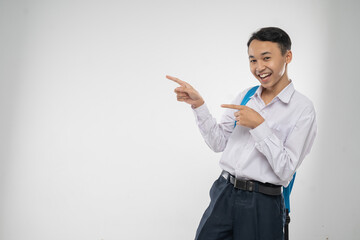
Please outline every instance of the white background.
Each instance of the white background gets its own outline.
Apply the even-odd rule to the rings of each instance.
[[[198,223],[209,201],[208,191],[220,172],[218,165],[219,155],[209,150],[199,133],[190,106],[176,101],[173,90],[177,85],[164,78],[167,73],[191,83],[202,94],[214,116],[220,118],[222,111],[220,104],[229,103],[238,92],[257,83],[249,71],[246,43],[251,33],[264,26],[278,26],[287,31],[293,42],[293,60],[289,67],[289,75],[298,90],[313,100],[317,113],[319,132],[312,151],[299,169],[292,196],[292,222],[290,226],[292,240],[309,239],[359,239],[359,165],[359,81],[359,15],[360,5],[358,1],[284,1],[233,1],[183,1],[37,0],[0,0],[0,236],[0,240],[157,239],[176,240],[193,239]]]

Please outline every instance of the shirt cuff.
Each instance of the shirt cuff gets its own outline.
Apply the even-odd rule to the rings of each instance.
[[[205,102],[204,104],[194,109],[193,110],[195,116],[199,122],[202,122],[208,118],[210,114],[208,107],[207,106]]]
[[[255,141],[256,142],[260,142],[269,137],[273,133],[271,129],[267,124],[265,120],[264,122],[255,128],[250,130],[249,132],[253,137]]]

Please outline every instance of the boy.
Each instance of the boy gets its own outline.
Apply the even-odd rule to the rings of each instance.
[[[281,186],[287,186],[306,155],[310,152],[317,130],[315,112],[312,102],[303,95],[296,91],[292,82],[288,77],[287,66],[292,61],[291,41],[287,33],[278,28],[270,27],[261,29],[253,34],[247,44],[251,72],[261,84],[245,107],[239,105],[250,88],[239,94],[232,103],[221,105],[226,109],[219,124],[212,117],[201,95],[189,84],[174,77],[165,76],[181,85],[175,89],[177,100],[191,104],[201,133],[209,147],[216,152],[223,152],[220,162],[220,166],[223,170],[220,176],[214,183],[210,191],[211,201],[202,218],[196,233],[196,240],[224,240],[229,239],[240,240],[257,239],[264,240],[283,239],[284,213],[284,201],[281,191]]]

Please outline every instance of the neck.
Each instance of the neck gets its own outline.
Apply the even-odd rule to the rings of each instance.
[[[264,101],[265,105],[269,104],[286,86],[290,84],[290,80],[288,78],[286,72],[279,82],[275,85],[269,88],[263,88],[261,95],[262,100]]]
[[[264,88],[263,91],[266,95],[275,97],[276,96],[288,85],[289,85],[290,81],[287,75],[287,72],[285,72],[281,79],[273,86],[268,88]]]

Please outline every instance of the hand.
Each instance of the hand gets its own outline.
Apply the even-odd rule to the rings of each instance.
[[[179,84],[180,86],[181,87],[177,87],[174,91],[177,95],[177,100],[181,102],[185,102],[191,105],[193,107],[191,108],[196,108],[204,104],[204,101],[200,94],[189,84],[188,83],[177,78],[172,76],[166,75],[166,78],[175,82]]]
[[[242,126],[248,127],[252,129],[256,128],[258,126],[266,120],[257,112],[251,108],[246,106],[240,105],[228,104],[224,104],[220,107],[240,110],[236,112],[235,111],[234,115],[238,124]]]

